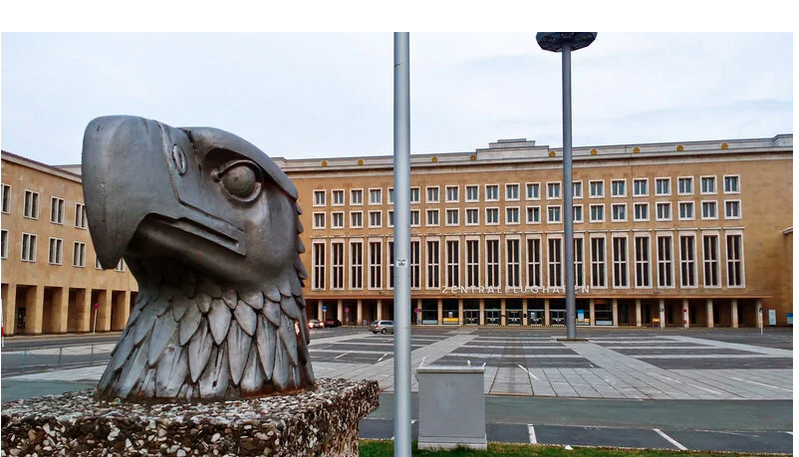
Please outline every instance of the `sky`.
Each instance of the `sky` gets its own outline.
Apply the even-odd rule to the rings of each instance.
[[[176,127],[205,126],[220,128],[245,138],[271,156],[292,159],[393,154],[393,35],[389,33],[317,33],[205,34],[1,33],[0,38],[0,146],[4,150],[49,164],[79,164],[84,127],[96,116],[127,113],[154,119]],[[793,35],[789,33],[620,33],[600,32],[594,44],[572,54],[573,145],[579,146],[766,137],[793,133]],[[534,33],[410,33],[411,113],[411,153],[472,152],[502,138],[526,138],[540,145],[562,147],[561,56],[538,48]]]

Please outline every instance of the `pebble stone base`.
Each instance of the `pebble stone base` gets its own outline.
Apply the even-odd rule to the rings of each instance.
[[[342,379],[318,379],[316,389],[291,394],[207,403],[138,403],[97,400],[92,389],[5,403],[2,409],[2,455],[14,457],[56,455],[84,456],[128,455],[136,456],[358,456],[358,425],[360,420],[379,406],[379,387],[376,381],[353,382]]]

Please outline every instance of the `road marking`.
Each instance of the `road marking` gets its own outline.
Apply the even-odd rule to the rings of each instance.
[[[333,358],[335,359],[339,359],[349,354],[352,351],[347,351]]]
[[[518,367],[525,371],[528,375],[529,376],[535,380],[539,380],[539,378],[531,373],[530,374],[529,370],[524,367],[520,364],[517,364]]]
[[[381,362],[388,354],[389,353],[384,353],[383,356],[380,357],[377,362]]]
[[[418,368],[421,368],[423,365],[426,359],[426,357],[423,357],[420,363]]]
[[[535,432],[533,424],[528,424],[528,430],[529,440],[530,444],[538,444],[537,442],[537,438]]]
[[[680,384],[685,384],[692,387],[703,390],[716,395],[723,395],[719,392],[697,385],[686,382],[680,381],[679,380],[655,373],[648,373],[651,375],[666,379],[674,382]]]
[[[658,429],[652,429],[661,436],[679,449],[682,450],[688,450],[687,448],[660,430]]]
[[[786,389],[781,387],[775,386],[768,384],[750,380],[733,377],[730,378],[737,381],[741,381],[745,382],[775,389],[787,391],[791,392],[793,390],[791,389]]]

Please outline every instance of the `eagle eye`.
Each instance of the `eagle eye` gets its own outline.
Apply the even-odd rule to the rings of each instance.
[[[244,202],[249,202],[257,198],[260,193],[263,181],[260,169],[257,165],[252,162],[245,160],[238,160],[229,162],[217,169],[212,174],[215,181],[219,182],[226,192],[235,199]]]

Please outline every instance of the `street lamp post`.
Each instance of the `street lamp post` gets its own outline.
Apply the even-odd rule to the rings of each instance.
[[[572,148],[571,83],[571,51],[580,49],[589,46],[596,38],[597,32],[538,32],[535,37],[539,45],[543,50],[562,53],[562,82],[563,104],[563,171],[564,227],[564,252],[565,278],[567,339],[576,339],[576,322],[574,258],[573,209]]]

